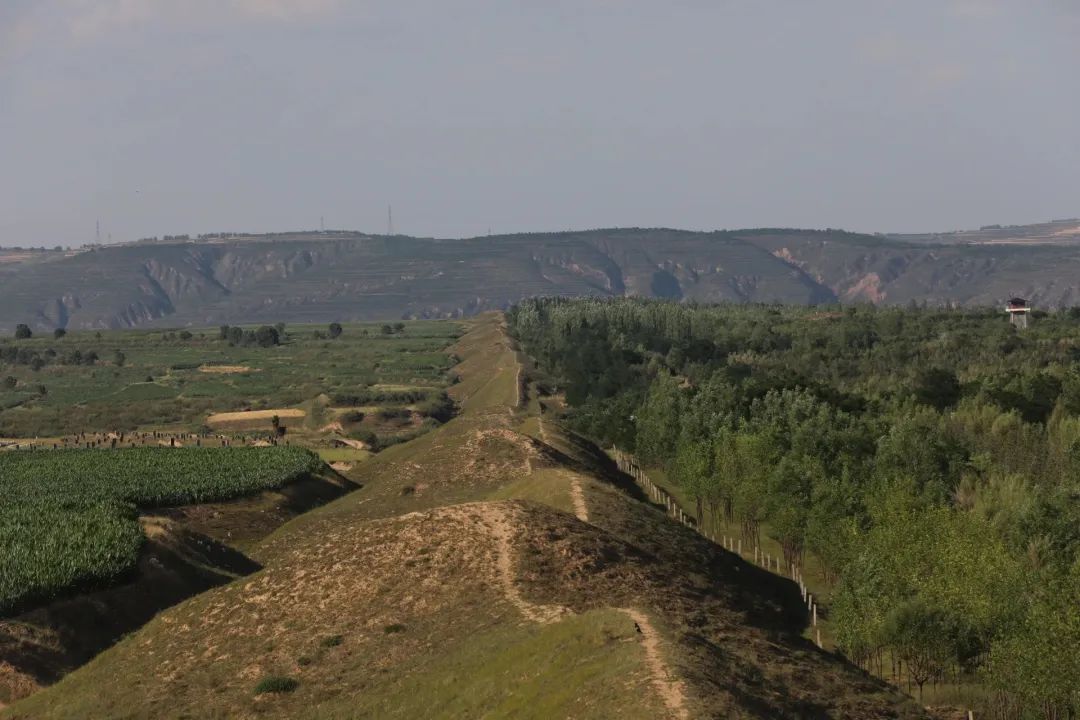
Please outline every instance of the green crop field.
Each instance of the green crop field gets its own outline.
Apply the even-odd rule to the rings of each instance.
[[[278,344],[264,347],[247,339],[239,343],[223,336],[219,328],[184,330],[75,331],[58,338],[50,334],[24,339],[0,338],[0,437],[50,437],[83,432],[146,429],[198,431],[211,413],[293,407],[320,399],[327,404],[343,398],[376,403],[408,404],[432,397],[452,382],[449,372],[455,361],[445,350],[463,331],[458,323],[412,320],[389,332],[382,324],[345,324],[339,336],[330,338],[327,325],[282,325]],[[245,325],[242,330],[251,333],[257,328]],[[382,387],[410,389],[392,392]]]
[[[115,579],[133,568],[144,537],[137,521],[136,509],[225,500],[282,486],[318,469],[320,462],[315,454],[303,448],[278,446],[263,448],[142,448],[110,450],[17,451],[0,453],[0,546],[6,549],[0,556],[0,616],[30,601],[46,599],[70,589]]]

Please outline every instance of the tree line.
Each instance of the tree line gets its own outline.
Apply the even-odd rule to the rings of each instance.
[[[1080,711],[1080,433],[1080,322],[1074,310],[1047,314],[1019,333],[999,311],[856,307],[700,306],[653,301],[540,299],[523,302],[508,312],[511,331],[537,364],[542,382],[565,394],[575,428],[666,470],[693,500],[699,523],[708,516],[737,525],[750,545],[767,533],[782,546],[786,562],[802,565],[811,553],[832,591],[828,626],[841,652],[855,662],[886,676],[899,670],[916,685],[957,677],[974,678],[988,689],[988,709],[1000,717],[1075,717]]]

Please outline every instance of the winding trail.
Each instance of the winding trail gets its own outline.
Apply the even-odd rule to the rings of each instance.
[[[560,605],[542,605],[531,603],[523,597],[515,581],[515,571],[512,554],[511,539],[515,524],[514,511],[482,504],[479,508],[485,521],[490,525],[497,544],[497,571],[500,584],[507,599],[516,608],[530,621],[545,624],[556,622],[573,613],[570,608]],[[669,711],[670,717],[682,720],[689,719],[689,713],[685,706],[685,687],[683,682],[674,678],[662,655],[660,635],[645,612],[633,608],[616,608],[634,622],[639,633],[645,656],[645,663],[655,691]],[[570,484],[575,514],[582,522],[588,522],[588,509],[580,481],[574,476]]]
[[[528,602],[517,588],[511,551],[511,536],[514,524],[513,511],[484,507],[482,511],[486,521],[490,523],[497,541],[498,553],[497,564],[500,583],[508,600],[528,619],[543,624],[555,622],[573,613],[572,609],[558,605],[539,605]],[[689,712],[686,707],[685,684],[674,677],[661,652],[662,639],[646,613],[634,608],[616,608],[633,622],[640,635],[646,664],[653,686],[673,719],[688,720]],[[589,523],[589,512],[581,481],[576,474],[562,469],[561,473],[570,478],[570,492],[575,516],[582,522]],[[537,414],[538,428],[541,442],[550,445],[543,415]],[[519,406],[521,400],[520,363],[517,384]]]
[[[492,527],[497,543],[497,570],[500,583],[507,598],[528,620],[543,624],[552,623],[573,612],[568,607],[557,605],[540,605],[531,603],[522,596],[516,584],[510,541],[513,521],[512,512],[496,506],[482,505],[480,511],[483,518]]]
[[[642,643],[646,657],[646,663],[649,669],[654,687],[673,717],[683,720],[689,718],[689,713],[685,706],[685,690],[683,681],[673,678],[660,652],[661,638],[646,614],[638,610],[630,608],[618,609],[635,622],[642,638]]]

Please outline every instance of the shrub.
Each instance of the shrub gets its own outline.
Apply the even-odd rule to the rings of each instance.
[[[275,675],[271,675],[261,679],[256,686],[255,691],[256,694],[272,693],[285,693],[292,692],[299,687],[299,681],[293,678]]]
[[[433,418],[441,422],[445,422],[453,417],[455,410],[455,405],[452,399],[444,392],[433,396],[426,400],[418,404],[416,410],[422,415]]]
[[[399,407],[389,407],[387,408],[381,408],[377,414],[379,419],[384,421],[401,420],[407,419],[412,416],[408,409]]]
[[[379,445],[379,438],[374,432],[366,428],[357,428],[348,432],[349,438],[361,441],[371,449],[376,450]]]
[[[325,648],[337,647],[343,643],[343,635],[332,635],[324,638],[320,641],[320,645]]]
[[[394,623],[384,627],[384,634],[395,634],[403,632],[406,630],[406,626],[402,624],[398,623]]]

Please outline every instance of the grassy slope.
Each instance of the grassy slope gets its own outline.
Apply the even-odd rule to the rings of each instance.
[[[16,705],[3,717],[663,717],[668,712],[657,689],[671,678],[682,688],[688,717],[920,717],[919,711],[901,697],[802,640],[797,591],[675,525],[624,485],[600,452],[536,416],[537,404],[518,401],[519,365],[493,317],[478,321],[456,347],[463,381],[453,388],[464,413],[438,431],[379,454],[350,473],[363,489],[293,521],[252,550],[265,570],[177,606],[60,683]],[[658,631],[662,681],[658,685],[650,656],[625,611],[629,607],[644,614]],[[288,675],[301,683],[293,694],[255,696],[254,685],[267,674]],[[576,485],[590,514],[586,524],[570,514]],[[554,611],[546,623],[529,619],[539,611]]]

